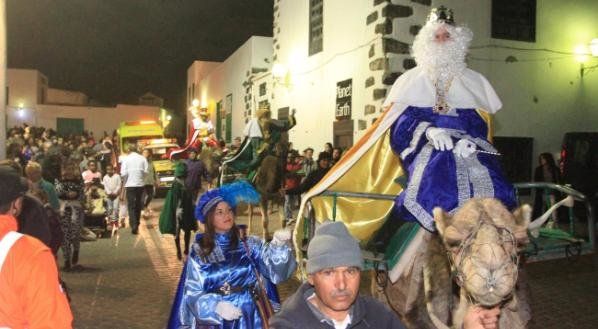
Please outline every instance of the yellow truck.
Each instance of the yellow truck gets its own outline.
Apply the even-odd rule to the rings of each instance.
[[[168,159],[167,154],[169,149],[179,147],[175,139],[170,139],[164,138],[163,127],[155,121],[137,121],[135,122],[124,122],[120,124],[119,131],[119,142],[121,150],[125,143],[135,143],[141,149],[148,149],[152,151],[152,158],[158,181],[158,195],[163,194],[171,185],[174,180],[174,162]]]

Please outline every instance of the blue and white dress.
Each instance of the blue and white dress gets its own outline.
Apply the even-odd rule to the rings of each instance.
[[[261,276],[273,306],[277,308],[280,302],[274,285],[288,279],[297,267],[291,247],[284,245],[280,246],[264,242],[259,238],[251,236],[246,239],[247,251],[243,242],[239,239],[237,247],[233,248],[231,242],[231,233],[215,235],[215,247],[211,254],[204,260],[200,255],[200,249],[199,242],[203,234],[197,235],[180,280],[170,317],[168,328],[236,328],[243,329],[262,328],[262,322],[252,296],[251,290],[257,283],[257,279],[254,268],[256,267]],[[227,321],[221,318],[215,311],[216,305],[222,301],[229,302],[241,309],[243,315],[237,320]],[[228,285],[233,288],[230,294],[225,294],[220,291]]]
[[[444,100],[450,110],[446,113],[438,113],[433,110],[436,103],[436,87],[424,69],[418,66],[406,72],[396,80],[384,104],[392,107],[393,121],[390,125],[391,148],[401,159],[403,168],[408,172],[407,188],[396,198],[395,210],[401,218],[410,221],[418,221],[427,231],[435,231],[432,212],[435,207],[440,207],[448,212],[453,212],[470,198],[498,198],[508,209],[513,209],[516,205],[514,189],[504,176],[497,155],[489,154],[497,152],[488,140],[488,125],[481,115],[480,110],[493,115],[503,106],[491,85],[481,74],[466,68],[454,77]],[[430,127],[443,128],[450,135],[454,145],[461,139],[466,139],[476,144],[478,152],[467,158],[458,157],[451,151],[439,151],[428,141],[425,132]]]
[[[391,127],[391,147],[401,158],[403,166],[409,174],[407,187],[396,199],[396,208],[401,218],[411,221],[416,220],[427,230],[435,231],[432,212],[435,207],[439,207],[451,213],[471,198],[498,198],[509,210],[516,206],[514,188],[503,175],[499,161],[496,150],[486,139],[488,131],[486,123],[475,109],[453,109],[454,113],[450,115],[435,113],[432,108],[408,107]],[[458,157],[451,151],[437,151],[425,135],[425,130],[431,127],[445,128],[455,145],[462,138],[475,143],[478,149],[489,153],[479,152],[467,158]]]

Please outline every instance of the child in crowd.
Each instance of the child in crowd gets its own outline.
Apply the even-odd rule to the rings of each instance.
[[[106,167],[106,174],[103,178],[102,182],[107,199],[107,219],[109,224],[114,228],[114,227],[118,228],[119,224],[119,197],[121,193],[122,183],[121,176],[117,173],[115,173],[114,166],[109,163]]]

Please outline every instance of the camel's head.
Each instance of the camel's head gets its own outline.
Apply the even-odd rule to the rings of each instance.
[[[515,286],[517,280],[518,250],[528,242],[527,227],[530,221],[531,209],[527,204],[511,213],[497,199],[473,199],[468,201],[452,216],[446,213],[438,207],[434,211],[435,223],[442,240],[449,253],[454,271],[457,273],[457,282],[475,302],[487,306],[493,306],[509,298]]]

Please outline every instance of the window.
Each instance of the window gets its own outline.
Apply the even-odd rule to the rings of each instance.
[[[265,82],[259,85],[259,96],[263,96],[266,95],[267,91],[267,86]]]
[[[320,52],[323,50],[323,0],[309,0],[310,5],[309,8],[309,54],[310,56]]]
[[[530,42],[535,42],[536,22],[536,0],[492,0],[492,29],[491,34],[492,38]]]

